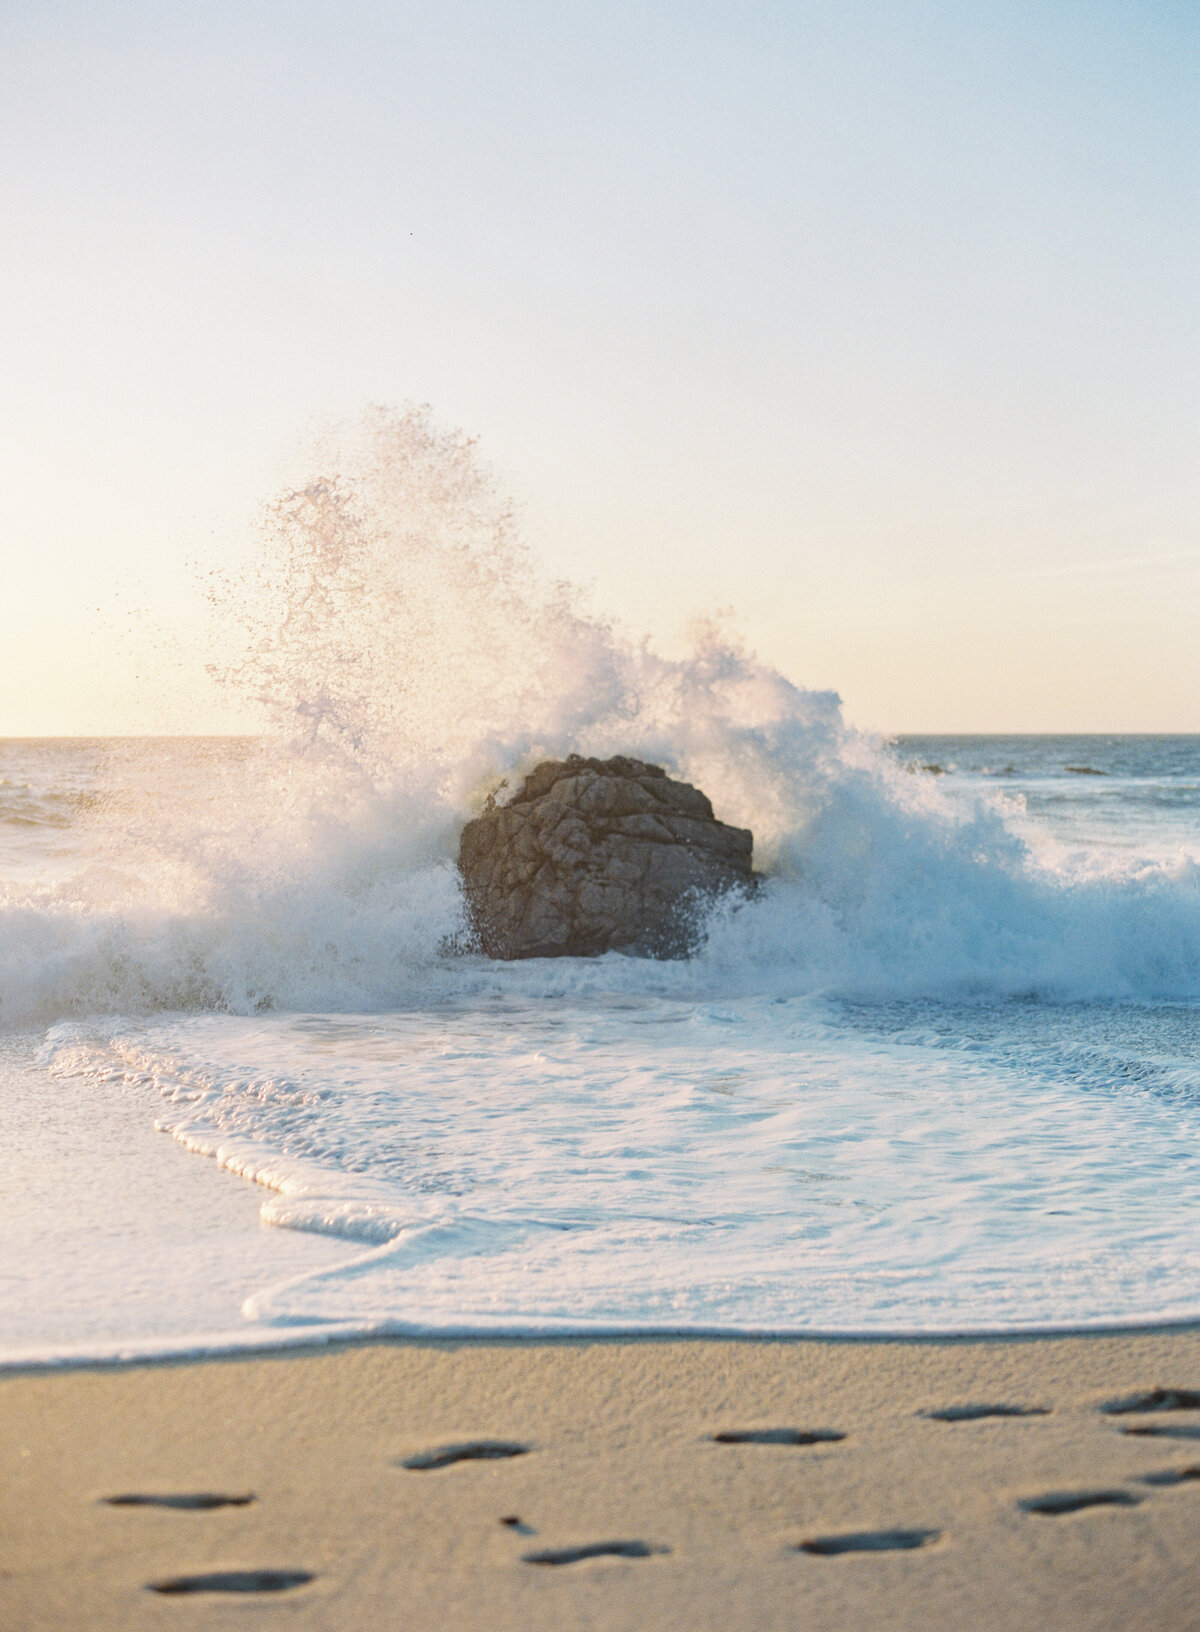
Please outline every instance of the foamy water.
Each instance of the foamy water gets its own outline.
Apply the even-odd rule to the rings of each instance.
[[[185,1019],[122,1030],[97,1043],[68,1026],[52,1032],[45,1057],[56,1076],[139,1082],[164,1101],[157,1124],[189,1148],[273,1190],[262,1211],[269,1223],[360,1242],[371,1250],[353,1269],[317,1272],[250,1298],[248,1316],[283,1326],[329,1322],[364,1329],[541,1331],[627,1328],[768,1331],[932,1331],[1183,1318],[1195,1312],[1200,1194],[1200,1070],[1183,1055],[1133,1092],[1120,1076],[1129,1054],[1089,1042],[1086,1018],[1074,1011],[1064,1028],[1070,1047],[1040,1048],[1011,1017],[987,1040],[960,1013],[958,1046],[919,1033],[946,1023],[945,1007],[924,1008],[907,1035],[802,999],[685,1000],[645,996],[528,994],[528,979],[504,996],[384,1014]]]
[[[1200,738],[910,739],[889,747],[848,729],[833,694],[805,692],[710,630],[687,661],[664,661],[537,574],[474,451],[415,416],[366,419],[320,475],[269,513],[263,561],[222,595],[242,637],[225,679],[260,702],[268,727],[259,740],[8,744],[0,748],[0,1023],[27,1036],[7,1108],[34,1153],[41,1104],[79,1135],[46,1148],[59,1211],[89,1182],[93,1222],[146,1158],[119,1130],[133,1106],[191,1174],[205,1155],[262,1198],[262,1225],[237,1224],[217,1281],[177,1259],[174,1296],[146,1294],[149,1239],[128,1213],[120,1250],[81,1227],[70,1296],[46,1254],[34,1289],[56,1316],[36,1331],[31,1274],[0,1277],[0,1349],[45,1353],[365,1330],[974,1330],[1199,1317]],[[614,957],[504,965],[450,951],[464,924],[453,859],[462,822],[542,756],[637,753],[704,787],[722,819],[752,828],[767,883],[757,899],[714,912],[700,956],[678,964]],[[180,1180],[179,1216],[202,1205]],[[277,1242],[297,1243],[284,1274]]]

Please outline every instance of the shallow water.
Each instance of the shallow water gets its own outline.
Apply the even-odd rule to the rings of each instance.
[[[270,1223],[356,1240],[370,1249],[351,1270],[321,1271],[252,1297],[248,1312],[262,1322],[349,1323],[357,1330],[548,1331],[592,1328],[769,1331],[963,1331],[1182,1319],[1194,1314],[1200,1222],[1200,1060],[1191,1008],[1049,1014],[1031,1004],[868,1011],[802,999],[735,998],[721,1002],[604,995],[534,1000],[515,994],[371,1016],[201,1017],[122,1029],[92,1042],[71,1025],[52,1032],[46,1055],[54,1074],[135,1082],[163,1100],[158,1125],[189,1147],[276,1191],[262,1205]]]
[[[0,1034],[0,1360],[21,1363],[74,1357],[134,1355],[277,1341],[277,1335],[255,1328],[242,1311],[248,1285],[344,1264],[356,1254],[335,1240],[263,1228],[257,1194],[231,1175],[194,1159],[154,1131],[152,1108],[138,1085],[120,1080],[69,1083],[50,1075],[35,1061],[41,1037]]]

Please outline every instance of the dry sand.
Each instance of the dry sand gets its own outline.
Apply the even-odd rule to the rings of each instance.
[[[314,1628],[445,1632],[505,1629],[756,1632],[797,1628],[1062,1632],[1200,1629],[1200,1476],[1200,1408],[1105,1412],[1107,1402],[1157,1389],[1200,1390],[1200,1331],[963,1341],[715,1341],[401,1342],[184,1362],[0,1376],[0,1626],[4,1629]],[[900,1531],[923,1544],[828,1553],[803,1550],[806,1541]],[[775,1428],[844,1434],[811,1444],[717,1442],[713,1435]],[[462,1456],[441,1466],[405,1467],[406,1460],[479,1441],[505,1441],[524,1455]],[[105,1501],[117,1495],[187,1496],[202,1493],[249,1498],[238,1505],[177,1507]],[[943,1421],[921,1413],[963,1405],[1040,1408],[1041,1413]],[[632,1553],[538,1564],[529,1555],[609,1543],[633,1544]],[[1063,1494],[1106,1498],[1073,1511],[1031,1512],[1022,1503]],[[210,1590],[270,1586],[262,1570],[312,1576],[276,1591]],[[158,1584],[208,1577],[208,1591],[153,1591]]]

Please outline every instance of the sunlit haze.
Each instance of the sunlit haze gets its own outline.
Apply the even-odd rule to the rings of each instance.
[[[262,504],[300,478],[313,429],[379,404],[429,403],[436,424],[476,436],[549,575],[586,585],[596,609],[675,653],[697,617],[726,614],[748,644],[800,684],[839,692],[851,722],[882,731],[1200,731],[1197,264],[1200,14],[1192,4],[1067,0],[803,0],[745,5],[259,0],[198,6],[13,0],[0,14],[0,356],[4,596],[0,604],[0,736],[253,729],[205,672],[225,636],[206,610],[205,584],[253,560]]]

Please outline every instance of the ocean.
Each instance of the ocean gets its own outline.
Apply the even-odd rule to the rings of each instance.
[[[876,737],[848,725],[836,693],[802,687],[715,623],[695,628],[686,657],[665,657],[540,569],[470,441],[438,432],[423,410],[365,416],[327,471],[267,508],[259,556],[211,585],[213,676],[263,724],[247,738],[7,741],[0,750],[0,1360],[181,1352],[371,1333],[599,1332],[922,1333],[1066,1329],[1200,1318],[1200,736]],[[541,760],[571,753],[639,756],[704,789],[721,820],[752,829],[760,891],[713,907],[693,958],[495,961],[463,951],[464,911],[454,860],[463,823]]]
[[[16,740],[0,744],[0,1075],[4,1160],[0,1360],[181,1352],[367,1333],[659,1331],[928,1333],[1080,1328],[1200,1317],[1200,736],[861,737],[840,725],[833,701],[795,692],[804,764],[756,721],[763,812],[743,759],[723,801],[710,740],[702,757],[718,813],[763,832],[767,882],[758,900],[716,908],[700,955],[674,963],[622,957],[501,964],[451,949],[462,918],[452,855],[462,810],[398,783],[385,789],[289,745],[249,739]]]

